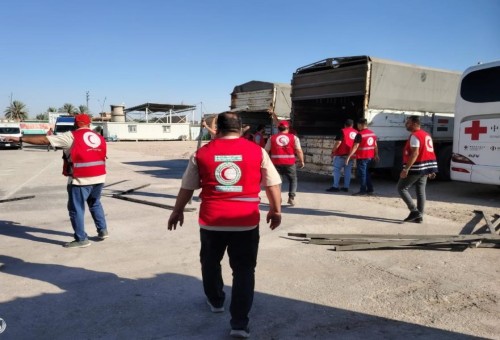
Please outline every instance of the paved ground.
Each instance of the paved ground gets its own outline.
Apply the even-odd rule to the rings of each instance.
[[[65,249],[60,246],[70,240],[72,234],[66,210],[65,180],[61,175],[61,153],[29,146],[22,150],[0,150],[0,200],[33,195],[35,198],[0,203],[0,283],[0,317],[7,325],[0,339],[85,339],[108,338],[153,339],[227,339],[229,331],[229,313],[213,314],[208,310],[202,291],[198,257],[199,245],[196,212],[187,213],[184,227],[172,233],[165,229],[170,210],[111,198],[110,194],[147,185],[129,197],[164,204],[173,204],[188,156],[197,146],[193,142],[133,143],[109,143],[108,181],[103,200],[111,237],[101,242],[94,240],[91,247],[83,249]],[[394,183],[384,179],[375,179],[376,197],[359,197],[325,193],[329,178],[303,175],[299,184],[298,207],[284,207],[283,225],[274,232],[262,225],[255,300],[251,316],[252,337],[258,339],[404,338],[449,339],[481,337],[500,339],[500,270],[498,249],[469,249],[463,252],[420,250],[388,250],[345,252],[330,251],[331,247],[310,245],[287,239],[288,232],[342,233],[458,234],[473,218],[472,209],[482,209],[490,213],[499,212],[499,188],[458,183],[433,183],[429,185],[429,212],[423,224],[401,224],[407,212],[395,192]],[[223,263],[226,291],[230,297],[231,274],[226,258]],[[87,232],[94,237],[96,232],[88,215]],[[190,208],[198,208],[200,202],[195,198]]]

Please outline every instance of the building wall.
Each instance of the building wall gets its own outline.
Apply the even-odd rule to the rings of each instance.
[[[117,122],[105,122],[103,125],[103,136],[109,138],[116,138],[119,140],[131,140],[135,141],[144,140],[186,140],[190,138],[191,133],[190,124],[188,123],[174,123],[170,124],[156,123]]]

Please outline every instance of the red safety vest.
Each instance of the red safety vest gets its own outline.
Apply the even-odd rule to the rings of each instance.
[[[438,173],[438,167],[434,150],[432,138],[428,133],[423,130],[419,130],[412,133],[412,135],[416,137],[420,143],[418,156],[416,160],[409,170],[408,174],[421,174]],[[403,162],[405,167],[409,159],[411,152],[411,146],[410,144],[411,134],[406,143],[403,154]]]
[[[351,127],[341,129],[343,137],[339,146],[334,152],[334,156],[347,156],[350,152],[354,143],[355,136],[357,135],[358,131]]]
[[[87,128],[83,128],[72,132],[74,139],[70,152],[71,164],[64,157],[63,174],[66,176],[71,176],[75,178],[79,178],[100,176],[106,174],[105,161],[107,150],[106,142],[102,136]]]
[[[261,132],[256,132],[254,136],[254,140],[259,146],[264,147],[266,142],[264,136]]]
[[[362,139],[360,143],[356,152],[356,159],[371,159],[375,157],[376,136],[370,129],[364,129],[358,132],[361,134]]]
[[[257,226],[260,220],[259,203],[261,172],[261,166],[263,159],[261,147],[243,138],[233,139],[226,139],[218,138],[205,145],[197,151],[196,155],[202,191],[200,195],[201,201],[199,223],[204,229],[214,229],[227,228],[233,230],[243,227],[247,228]]]
[[[295,164],[295,135],[288,133],[279,133],[271,136],[271,155],[270,157],[274,165],[291,165]]]

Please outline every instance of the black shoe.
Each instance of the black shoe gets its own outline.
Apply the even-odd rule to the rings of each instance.
[[[90,241],[87,239],[80,241],[75,240],[64,244],[63,247],[68,248],[82,248],[87,247],[91,245]]]
[[[369,191],[368,190],[367,195],[372,196],[374,195],[374,191]]]
[[[343,192],[349,192],[349,189],[347,188],[341,188],[340,190]]]
[[[353,193],[352,196],[365,196],[369,195],[365,192],[355,192],[357,193]]]
[[[419,219],[422,220],[422,216],[420,212],[418,211],[411,211],[407,218],[404,219],[404,222],[415,222]],[[416,223],[420,223],[422,222],[418,222]]]
[[[328,192],[339,192],[340,190],[339,188],[331,187],[330,188],[325,190]]]
[[[97,237],[101,240],[103,240],[109,237],[109,234],[107,230],[105,229],[103,230],[102,230],[98,232],[98,236]]]

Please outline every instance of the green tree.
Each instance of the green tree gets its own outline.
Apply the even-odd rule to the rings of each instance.
[[[57,109],[54,107],[49,107],[47,110],[47,112],[57,112]]]
[[[80,105],[78,108],[78,113],[82,114],[83,113],[87,113],[88,115],[88,110],[87,106],[83,105]]]
[[[28,116],[28,109],[27,109],[25,104],[20,101],[15,100],[4,110],[5,116],[5,118],[8,119],[18,121],[24,121]]]
[[[41,113],[36,116],[36,120],[40,120],[44,121],[49,119],[49,116],[47,112],[43,113]]]
[[[70,103],[66,103],[62,106],[64,107],[59,108],[58,112],[68,113],[73,115],[77,113],[78,111],[78,110],[75,106]]]

